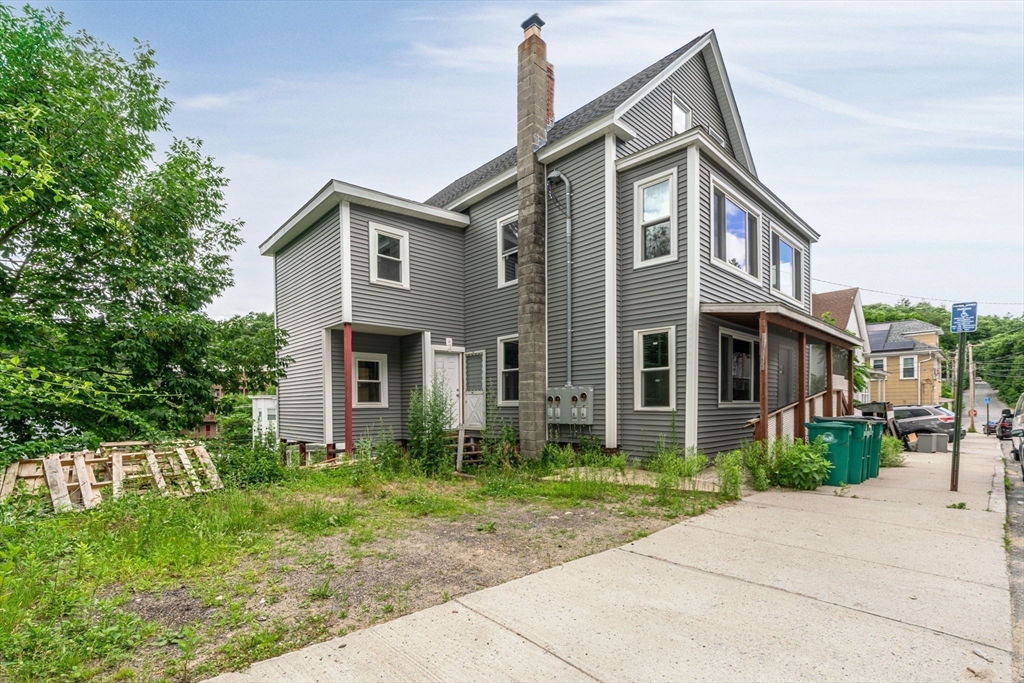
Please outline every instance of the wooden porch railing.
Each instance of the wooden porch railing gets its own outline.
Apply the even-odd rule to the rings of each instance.
[[[793,438],[804,435],[802,424],[798,425],[797,415],[800,401],[784,406],[767,415],[767,428],[766,432],[770,437],[779,438],[786,436]],[[807,397],[805,401],[804,420],[809,422],[812,418],[825,415],[827,391],[823,391]],[[840,414],[849,414],[849,407],[846,403],[845,388],[832,390],[834,395],[832,405],[837,408],[836,412]],[[756,429],[760,422],[760,415],[748,421],[745,426]]]

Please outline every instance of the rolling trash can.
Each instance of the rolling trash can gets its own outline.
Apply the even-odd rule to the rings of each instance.
[[[867,478],[870,461],[870,442],[873,431],[868,425],[867,421],[861,417],[814,417],[815,424],[844,424],[852,427],[848,476],[845,483],[852,484],[860,484]]]
[[[845,483],[849,483],[850,455],[850,446],[853,427],[846,424],[829,422],[804,423],[807,431],[807,439],[813,443],[819,436],[827,447],[826,457],[833,465],[824,484],[831,486],[839,486]]]

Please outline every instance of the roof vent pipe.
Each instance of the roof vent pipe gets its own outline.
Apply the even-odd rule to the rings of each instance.
[[[572,273],[573,269],[572,254],[572,196],[570,179],[558,170],[554,170],[547,175],[548,190],[555,202],[566,216],[566,338],[566,386],[572,385],[572,350],[573,346],[572,303]],[[565,186],[565,204],[563,208],[553,193],[552,185],[556,180],[561,180]]]

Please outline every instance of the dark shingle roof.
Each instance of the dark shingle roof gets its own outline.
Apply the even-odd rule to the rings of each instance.
[[[548,132],[547,144],[552,144],[611,112],[662,72],[684,53],[711,32],[707,32],[696,38],[590,102],[555,122]],[[426,204],[443,207],[474,187],[516,165],[516,147],[509,150],[480,167],[456,180],[427,200]]]
[[[869,342],[872,352],[909,351],[927,351],[938,350],[938,347],[918,341],[905,335],[928,332],[936,332],[941,335],[944,330],[931,324],[915,319],[873,324],[868,325]]]

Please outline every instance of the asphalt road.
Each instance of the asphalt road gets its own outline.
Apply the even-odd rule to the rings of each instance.
[[[998,396],[996,390],[983,380],[975,383],[975,408],[978,412],[975,422],[976,429],[979,433],[983,432],[983,427],[986,420],[986,408],[985,397],[991,398],[991,402],[988,406],[988,415],[990,420],[994,420],[998,418],[1002,410],[1008,407]],[[965,423],[969,426],[969,420]]]

